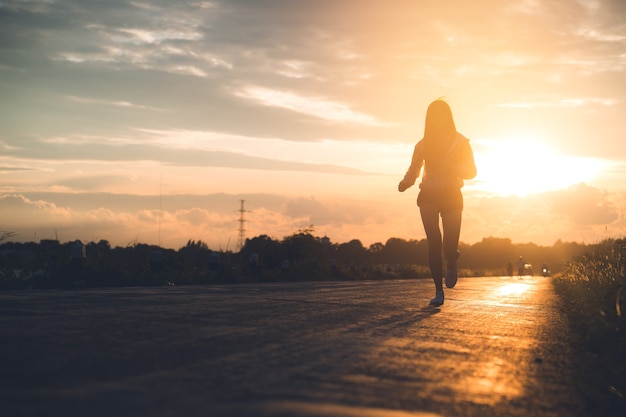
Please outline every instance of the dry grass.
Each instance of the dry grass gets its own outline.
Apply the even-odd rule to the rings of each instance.
[[[554,280],[555,288],[562,299],[564,308],[574,329],[581,337],[584,352],[594,365],[596,376],[592,380],[601,385],[600,389],[608,393],[612,400],[616,402],[616,406],[622,409],[626,401],[626,277],[625,272],[626,258],[626,241],[609,239],[596,245],[592,251],[570,262],[564,272]]]

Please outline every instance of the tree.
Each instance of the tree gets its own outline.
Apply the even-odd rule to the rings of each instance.
[[[279,265],[280,261],[280,252],[281,246],[279,242],[266,235],[263,235],[249,239],[246,239],[244,246],[240,252],[243,261],[248,262],[253,253],[257,255],[261,264],[268,267],[274,267]]]
[[[510,238],[504,238],[488,237],[482,239],[482,241],[470,246],[465,249],[460,258],[459,263],[464,267],[479,269],[489,269],[498,268],[504,270],[509,261],[514,263],[519,256],[530,256],[525,253],[521,253],[521,249],[514,246]]]
[[[321,239],[314,237],[310,232],[310,228],[295,234],[284,238],[282,242],[282,251],[285,258],[294,261],[304,261],[314,259],[318,259],[321,252]]]
[[[426,256],[422,256],[424,251],[423,245],[419,242],[415,240],[408,241],[397,238],[390,238],[385,245],[382,254],[382,258],[385,263],[395,263],[412,264],[425,263],[427,258]]]
[[[346,264],[355,264],[364,261],[367,257],[367,251],[363,246],[360,240],[354,239],[346,243],[339,244],[337,248],[337,256],[339,260]]]

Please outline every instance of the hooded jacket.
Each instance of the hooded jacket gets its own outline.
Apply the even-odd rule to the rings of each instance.
[[[473,153],[468,139],[461,134],[457,132],[448,151],[442,159],[442,162],[437,169],[429,169],[429,165],[424,161],[424,143],[422,138],[415,146],[412,158],[411,164],[399,186],[399,190],[403,191],[415,184],[416,181],[420,174],[422,167],[424,167],[424,171],[420,185],[420,189],[443,188],[461,189],[464,185],[464,179],[470,179],[476,177],[476,168]]]

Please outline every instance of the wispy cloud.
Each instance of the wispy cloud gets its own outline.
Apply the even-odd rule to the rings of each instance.
[[[72,96],[67,96],[66,98],[71,101],[78,103],[87,104],[96,104],[101,105],[114,106],[124,108],[146,110],[151,110],[160,111],[165,110],[160,108],[146,105],[138,104],[127,101],[115,101],[82,97]]]
[[[0,3],[0,8],[6,8],[12,11],[25,11],[33,13],[44,13],[49,12],[56,2],[55,0],[42,0],[38,1],[30,0],[6,0]]]
[[[0,173],[17,172],[35,171],[35,169],[31,168],[24,167],[10,166],[4,166],[0,165]]]
[[[15,146],[1,139],[0,140],[0,149],[4,150],[5,151],[9,151],[16,150],[17,148],[17,146]]]
[[[589,106],[595,106],[612,107],[620,104],[621,100],[614,98],[562,98],[558,99],[530,101],[508,102],[498,103],[494,106],[504,108],[519,108],[523,109],[538,108],[571,108]]]
[[[128,42],[138,44],[159,44],[166,41],[173,40],[194,41],[201,40],[203,37],[202,33],[194,30],[185,30],[185,31],[173,29],[155,30],[151,30],[135,28],[119,28],[115,30],[124,36],[114,39],[121,43]]]
[[[240,89],[235,92],[237,96],[255,101],[266,106],[277,107],[312,116],[329,121],[362,125],[366,126],[379,127],[388,125],[378,120],[373,116],[353,110],[347,105],[343,103],[328,100],[323,98],[302,96],[289,91],[279,90],[256,86],[247,86]]]
[[[166,166],[193,167],[228,167],[247,170],[310,172],[345,175],[358,175],[373,174],[371,165],[361,165],[352,163],[344,157],[342,162],[341,154],[349,145],[335,149],[338,153],[335,157],[325,158],[322,153],[333,151],[333,145],[318,149],[312,144],[285,141],[276,139],[250,138],[233,136],[210,132],[160,131],[144,131],[140,136],[107,137],[82,135],[50,137],[39,140],[40,146],[36,151],[14,151],[14,158],[25,158],[42,161],[46,159],[57,164],[63,161],[70,161],[74,164],[84,164],[92,171],[99,168],[92,163],[97,161],[104,162],[117,161],[118,172],[124,169],[133,170],[133,164],[148,161]],[[306,149],[312,150],[311,155],[306,155]],[[110,168],[100,167],[105,170]]]

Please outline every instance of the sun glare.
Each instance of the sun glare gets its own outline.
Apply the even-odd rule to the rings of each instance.
[[[598,170],[597,163],[592,159],[567,156],[560,154],[540,141],[528,139],[513,138],[506,140],[480,140],[472,141],[475,151],[475,156],[478,173],[475,183],[475,189],[497,195],[516,195],[521,197],[531,194],[565,188],[572,185],[592,180]]]
[[[531,287],[527,284],[521,283],[510,283],[502,286],[497,289],[495,293],[499,298],[506,297],[519,297],[523,294]]]

